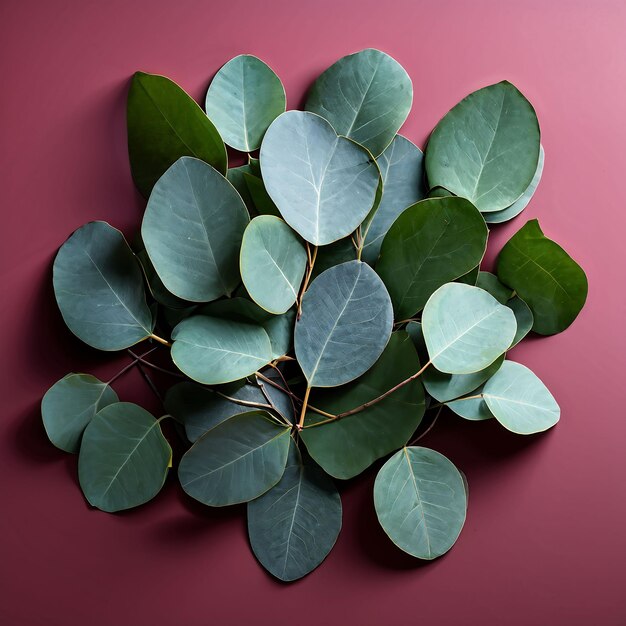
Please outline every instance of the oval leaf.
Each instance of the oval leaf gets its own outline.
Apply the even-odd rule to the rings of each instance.
[[[490,224],[495,223],[503,223],[517,216],[526,208],[533,196],[540,182],[543,171],[545,155],[543,146],[540,146],[540,153],[536,171],[534,176],[531,182],[520,198],[510,206],[500,211],[490,212],[484,214],[485,221]]]
[[[159,423],[150,413],[133,403],[114,403],[100,410],[85,429],[80,449],[78,469],[81,488],[90,504],[104,511],[113,512],[138,506],[152,499],[162,489],[171,461],[172,451],[161,431]]]
[[[358,261],[351,261],[336,266],[324,272],[312,282],[302,300],[302,314],[295,327],[295,350],[296,356],[310,387],[334,387],[348,382],[360,376],[372,366],[383,352],[391,334],[393,319],[391,301],[382,281],[368,265]]]
[[[225,175],[227,167],[227,156],[224,144],[217,130],[194,100],[172,81],[162,76],[137,72],[133,77],[128,97],[127,110],[128,144],[132,176],[140,192],[147,198],[156,182],[173,163],[183,156],[195,157],[208,163]]]
[[[230,146],[241,151],[250,152],[259,148],[265,131],[276,117],[285,111],[286,103],[286,95],[281,81],[271,68],[257,57],[250,55],[239,55],[226,63],[215,75],[208,90],[205,103],[206,113],[216,126],[224,140]]]
[[[479,264],[485,252],[488,230],[480,213],[470,202],[462,198],[448,197],[424,200],[408,208],[396,219],[383,240],[380,257],[376,265],[376,270],[387,286],[393,303],[396,319],[408,319],[423,308],[431,294],[444,284],[462,276]]]
[[[512,310],[515,316],[517,324],[517,329],[516,334],[510,348],[512,348],[520,342],[532,329],[534,321],[532,312],[526,303],[520,298],[516,296],[507,302],[506,306]]]
[[[494,417],[487,405],[482,394],[484,385],[471,392],[467,397],[457,399],[446,403],[446,406],[459,416],[471,421],[480,421],[493,418]]]
[[[498,257],[497,266],[497,273],[500,280],[513,289],[528,305],[534,316],[533,331],[543,335],[551,335],[561,332],[570,326],[582,308],[587,298],[588,286],[586,275],[580,266],[555,242],[545,237],[536,219],[528,222],[505,244]]]
[[[502,304],[506,304],[513,294],[512,290],[508,288],[500,282],[496,276],[490,272],[480,271],[476,282],[476,286],[486,291]]]
[[[367,227],[362,226],[364,243],[361,259],[373,265],[378,257],[383,239],[390,227],[396,219],[406,208],[427,196],[428,192],[426,188],[423,164],[423,152],[409,140],[398,134],[391,143],[377,159],[383,184],[383,191],[379,205]]]
[[[490,294],[479,288],[457,283],[450,283],[439,288],[431,297],[425,307],[422,317],[422,328],[431,362],[441,372],[452,374],[467,374],[481,371],[492,363],[510,347],[516,332],[516,321],[513,312],[508,308],[498,303]]]
[[[171,351],[172,359],[180,370],[195,381],[205,384],[214,385],[235,381],[250,375],[271,361],[272,357],[270,341],[268,335],[261,326],[209,317],[202,315],[196,315],[182,321],[172,332],[173,345]]]
[[[468,199],[482,212],[499,211],[507,208],[519,199],[531,183],[537,169],[540,147],[540,132],[536,114],[532,106],[516,87],[506,81],[473,92],[455,106],[438,124],[430,137],[425,156],[425,164],[428,180],[431,187],[439,186]]]
[[[251,411],[233,417],[217,425],[200,438],[181,459],[178,472],[181,485],[188,495],[209,506],[225,506],[249,501],[260,496],[277,483],[283,474],[286,464],[290,438],[290,430],[276,423],[267,413],[260,411]]]
[[[506,360],[502,367],[485,385],[483,391],[483,397],[490,411],[502,425],[513,432],[520,434],[531,434],[544,431],[555,425],[560,417],[560,408],[556,401],[540,379],[528,368],[518,363]]]
[[[318,77],[308,96],[305,109],[326,118],[339,134],[350,138],[364,146],[375,156],[381,154],[390,143],[406,119],[411,107],[413,95],[412,82],[403,67],[389,55],[374,49],[367,49],[341,58]]]
[[[118,396],[110,386],[93,376],[86,374],[72,374],[67,375],[52,386],[43,397],[41,408],[43,422],[47,434],[51,442],[57,447],[67,452],[74,453],[79,451],[81,438],[84,430],[97,412],[104,407],[118,401]]]
[[[247,210],[240,196],[226,178],[209,165],[197,159],[186,157],[179,160],[159,179],[150,197],[142,223],[141,233],[151,262],[166,288],[180,298],[194,302],[206,302],[231,293],[239,283],[238,256],[243,233],[249,220]]]
[[[267,191],[287,223],[306,240],[315,245],[325,245],[347,236],[354,231],[365,218],[373,206],[379,181],[379,170],[368,152],[351,140],[338,136],[327,121],[311,113],[290,110],[275,120],[266,133],[260,152],[263,178]]]
[[[254,218],[245,230],[240,253],[240,267],[242,280],[250,296],[260,307],[273,314],[283,314],[296,302],[307,263],[307,253],[294,232],[282,219],[265,215]]]
[[[421,422],[425,407],[424,393],[420,380],[413,380],[381,401],[354,415],[330,421],[326,418],[311,411],[307,413],[305,427],[301,432],[301,436],[311,456],[328,474],[340,479],[349,479],[361,473],[376,460],[406,444]],[[313,393],[310,402],[312,406],[334,415],[350,410],[378,397],[420,370],[420,362],[410,337],[405,331],[393,333],[385,350],[373,367],[360,378],[345,386]],[[323,420],[325,424],[314,426]]]
[[[342,516],[341,500],[332,480],[313,464],[303,463],[296,448],[280,481],[264,495],[248,503],[247,509],[249,538],[254,553],[260,562],[271,574],[284,581],[292,581],[303,577],[320,565],[335,543],[341,528]]]
[[[74,232],[60,249],[55,259],[53,269],[53,282],[56,299],[64,320],[71,331],[84,342],[97,349],[109,351],[125,349],[151,336],[153,326],[151,312],[147,306],[141,269],[121,232],[104,222],[90,222]]]
[[[374,488],[374,502],[379,522],[389,537],[400,549],[417,558],[430,560],[440,556],[449,550],[458,538],[465,521],[467,501],[463,478],[457,468],[444,456],[432,450],[421,447],[408,447],[399,451],[386,462],[377,475]]]

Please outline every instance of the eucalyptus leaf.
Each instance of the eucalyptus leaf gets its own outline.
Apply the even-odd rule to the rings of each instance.
[[[504,355],[502,355],[486,368],[477,372],[466,374],[448,374],[438,371],[435,367],[430,367],[425,370],[422,376],[422,381],[428,393],[439,402],[445,403],[468,394],[483,384],[494,374],[498,371],[504,361]]]
[[[249,384],[245,384],[226,395],[217,390],[212,390],[193,382],[185,381],[175,385],[168,390],[165,399],[165,410],[177,420],[183,424],[187,438],[190,442],[194,442],[216,425],[236,415],[250,412],[255,408],[235,401],[268,405],[268,401],[259,387]]]
[[[500,369],[485,385],[483,391],[483,397],[490,411],[502,425],[513,432],[526,435],[544,431],[555,425],[560,417],[560,408],[556,401],[540,379],[529,369],[523,365],[512,361],[506,361]]]
[[[500,282],[496,276],[490,272],[480,271],[477,279],[476,286],[486,291],[502,304],[506,304],[513,294],[512,290],[508,288]]]
[[[457,283],[449,283],[439,288],[431,297],[425,307],[422,317],[422,328],[431,362],[441,372],[452,374],[470,374],[484,369],[492,363],[510,347],[516,332],[516,321],[513,312],[508,308],[498,303],[496,299],[482,289]]]
[[[319,275],[310,285],[302,300],[302,314],[295,327],[295,350],[296,356],[310,387],[332,387],[344,384],[359,377],[373,365],[382,353],[391,335],[393,316],[391,301],[382,281],[368,265],[358,261],[351,261],[336,266]]]
[[[277,217],[281,217],[280,212],[269,195],[262,180],[259,176],[254,175],[244,172],[243,177],[249,194],[252,200],[255,212],[261,215],[272,215]]]
[[[377,159],[381,174],[383,189],[380,202],[367,228],[363,228],[363,235],[364,243],[362,253],[362,259],[372,265],[376,262],[384,236],[398,216],[409,206],[426,197],[428,192],[426,188],[423,164],[423,155],[420,149],[407,139],[397,134],[392,142]]]
[[[510,347],[511,349],[520,342],[532,329],[534,321],[532,312],[526,303],[522,299],[517,296],[515,296],[506,303],[506,306],[512,310],[515,316],[517,324],[517,330],[513,341]]]
[[[240,196],[226,178],[209,165],[197,159],[183,157],[171,166],[156,184],[148,202],[141,231],[148,255],[165,288],[180,298],[194,302],[206,302],[224,295],[230,295],[240,281],[237,261],[243,233],[249,220],[247,210]]]
[[[240,151],[250,152],[259,148],[265,131],[276,117],[286,110],[286,96],[281,81],[271,68],[257,57],[250,55],[239,55],[227,62],[217,73],[211,83],[206,96],[205,107],[208,116],[217,127],[226,144]]]
[[[326,120],[311,113],[296,111],[288,111],[276,119],[267,131],[261,148],[260,159],[263,178],[267,191],[287,223],[306,240],[315,245],[325,245],[347,236],[355,230],[368,214],[374,203],[379,180],[379,169],[365,148],[346,138],[338,136]]]
[[[341,499],[331,479],[312,463],[302,461],[296,447],[292,442],[293,453],[280,481],[271,489],[259,498],[248,503],[247,509],[249,538],[253,551],[260,562],[271,574],[284,581],[291,581],[301,578],[320,565],[335,543],[341,528],[342,516]]]
[[[463,479],[458,469],[444,456],[432,450],[421,447],[409,447],[400,450],[386,462],[377,475],[374,488],[374,502],[379,522],[389,537],[400,549],[417,558],[431,560],[447,552],[457,540],[465,521],[467,505],[467,498]]]
[[[161,431],[159,421],[141,407],[131,403],[122,402],[110,404],[101,409],[88,424],[83,434],[79,457],[78,470],[81,489],[91,505],[107,512],[114,512],[138,506],[154,498],[162,488],[171,462],[172,451]]]
[[[349,479],[361,473],[376,460],[406,444],[419,425],[424,414],[425,403],[422,385],[419,380],[413,380],[381,401],[356,414],[331,421],[309,410],[301,436],[311,456],[328,474],[340,479]],[[346,385],[331,389],[317,390],[311,395],[310,404],[316,408],[332,414],[348,411],[378,397],[417,372],[420,368],[419,358],[407,332],[401,331],[392,334],[388,344],[381,356],[371,369],[358,379]]]
[[[484,214],[485,221],[490,224],[505,222],[517,216],[526,208],[533,196],[540,182],[543,172],[545,155],[543,146],[540,146],[540,152],[536,170],[533,178],[531,182],[520,198],[510,206],[500,211],[490,212]]]
[[[149,337],[152,333],[152,316],[146,300],[141,269],[121,232],[104,222],[91,222],[79,228],[61,247],[53,264],[53,282],[56,299],[65,323],[72,332],[83,341],[93,347],[101,350],[112,351],[125,349]]]
[[[375,156],[380,155],[390,143],[406,119],[411,108],[413,93],[412,81],[402,66],[390,56],[378,50],[368,49],[341,58],[318,77],[309,94],[305,106],[306,110],[316,113],[329,121],[338,134],[349,137],[365,147]]]
[[[260,496],[276,484],[282,477],[286,464],[290,438],[290,429],[278,424],[264,411],[251,411],[230,418],[218,424],[198,439],[181,460],[178,472],[181,485],[187,494],[206,505],[217,507],[246,502]]]
[[[67,452],[75,453],[79,451],[83,431],[98,411],[106,406],[119,401],[118,397],[114,390],[106,383],[91,375],[70,373],[57,382],[47,391],[42,400],[41,409],[43,423],[49,439],[57,447]]]
[[[261,326],[215,318],[203,315],[195,315],[182,321],[172,332],[173,345],[171,351],[172,359],[179,369],[190,378],[200,383],[212,385],[221,384],[238,380],[252,374],[272,360],[270,338]]]
[[[142,267],[150,293],[157,302],[165,307],[176,309],[184,309],[190,306],[191,303],[176,296],[168,291],[155,270],[145,249],[141,249],[136,255]]]
[[[454,280],[456,282],[473,286],[476,286],[478,279],[480,266],[478,265],[467,273]]]
[[[395,221],[383,240],[380,257],[376,265],[376,270],[387,286],[393,303],[396,319],[403,320],[411,317],[423,308],[431,294],[444,284],[462,276],[479,264],[485,252],[488,230],[480,213],[470,202],[462,198],[447,197],[423,200],[406,209]]]
[[[270,366],[263,371],[263,375],[274,382],[276,385],[269,384],[257,376],[257,383],[276,413],[289,423],[295,423],[295,405],[293,399],[284,391],[274,386],[279,385],[282,389],[286,389],[286,381],[283,375],[279,374],[279,369]]]
[[[256,211],[255,204],[246,181],[246,174],[251,174],[251,166],[248,164],[236,167],[229,168],[226,174],[226,178],[233,186],[240,195],[250,214],[254,215]]]
[[[428,181],[431,187],[439,186],[469,200],[482,212],[500,211],[507,208],[519,199],[531,183],[537,169],[540,147],[540,131],[534,108],[515,86],[505,80],[472,93],[449,111],[432,132],[425,154],[425,164]]]
[[[588,286],[586,275],[580,266],[555,242],[545,237],[536,219],[528,222],[504,245],[497,259],[497,273],[500,280],[513,289],[528,305],[534,317],[533,330],[541,335],[551,335],[561,332],[570,326],[581,310],[587,298]]]
[[[260,307],[273,314],[282,314],[291,308],[297,299],[307,263],[307,253],[294,231],[280,218],[265,215],[254,218],[244,231],[240,254],[240,267],[242,280],[250,296]]]
[[[127,114],[128,144],[132,176],[140,192],[147,198],[156,182],[175,161],[184,156],[196,157],[211,165],[225,175],[227,167],[227,155],[223,141],[215,127],[194,100],[172,81],[162,76],[138,72],[133,77],[128,95]]]
[[[447,402],[446,406],[459,416],[471,421],[482,421],[494,417],[486,403],[482,395],[484,386],[481,386],[465,397]]]

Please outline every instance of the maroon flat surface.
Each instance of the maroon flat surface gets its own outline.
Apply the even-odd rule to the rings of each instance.
[[[378,1],[106,0],[3,0],[0,5],[1,255],[2,298],[0,461],[2,475],[0,618],[3,625],[175,626],[259,624],[337,625],[362,626],[386,624],[604,626],[626,623],[624,564],[626,553],[625,281],[626,179],[626,3],[622,1]],[[447,414],[423,442],[447,455],[467,474],[471,493],[467,525],[454,549],[433,563],[418,563],[395,549],[375,522],[371,492],[375,469],[343,486],[344,526],[335,549],[319,569],[297,584],[281,585],[262,570],[248,549],[243,508],[208,510],[185,498],[172,475],[160,497],[143,508],[112,516],[88,508],[77,485],[76,460],[49,445],[40,422],[39,401],[46,388],[69,371],[87,371],[106,379],[128,361],[123,355],[101,355],[77,342],[63,326],[51,290],[51,263],[56,249],[75,228],[92,219],[103,219],[131,234],[140,222],[143,204],[130,179],[125,136],[125,101],[129,78],[136,69],[166,74],[201,100],[212,74],[230,57],[248,51],[270,62],[285,83],[290,108],[299,107],[313,78],[338,57],[365,47],[378,47],[395,56],[407,69],[415,84],[414,108],[402,132],[421,146],[440,116],[470,91],[505,78],[515,82],[537,107],[547,159],[543,181],[524,215],[492,232],[489,264],[505,240],[529,218],[538,217],[547,235],[561,243],[586,269],[590,285],[588,304],[572,328],[557,337],[529,339],[512,356],[533,369],[549,386],[562,407],[562,421],[550,433],[520,438],[491,423],[469,423]],[[159,411],[137,371],[115,384],[121,397]]]

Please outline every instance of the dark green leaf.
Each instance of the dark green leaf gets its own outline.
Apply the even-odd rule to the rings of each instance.
[[[512,290],[508,288],[500,282],[496,276],[490,272],[480,271],[477,279],[476,286],[486,291],[502,304],[506,304],[513,294]]]
[[[532,312],[526,303],[522,299],[517,296],[514,297],[505,304],[514,312],[517,324],[517,331],[514,339],[510,347],[511,349],[520,342],[532,329],[534,320]]]

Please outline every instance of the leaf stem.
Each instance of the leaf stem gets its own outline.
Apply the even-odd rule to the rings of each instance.
[[[109,380],[107,384],[109,385],[135,366],[138,362],[138,360],[136,357],[131,363],[127,365],[118,372]]]
[[[318,250],[317,246],[313,246],[313,251],[311,254],[310,245],[307,241],[306,243],[306,247],[308,259],[308,265],[307,269],[298,300],[298,304],[297,319],[300,319],[302,312],[302,300],[305,293],[308,287],[311,277],[316,259]]]
[[[139,356],[129,349],[127,351],[132,357],[136,358],[139,362],[148,367],[155,370],[175,377],[182,378],[186,378],[183,374],[163,368],[151,362],[144,359],[145,356],[157,348],[155,347],[147,353]]]
[[[225,399],[238,405],[247,406],[255,408],[270,409],[270,410],[274,408],[273,406],[269,404],[259,403],[251,401],[247,401],[235,398],[222,393],[216,390],[213,390],[216,394]]]
[[[162,338],[154,334],[152,334],[148,337],[170,348],[173,344]]]
[[[138,362],[138,368],[142,376],[154,394],[161,404],[163,404],[163,398],[150,376],[147,373],[141,362]]]
[[[283,392],[299,403],[302,403],[302,400],[296,395],[288,389],[284,388],[279,384],[263,375],[262,373],[256,371],[255,375],[262,380],[267,383]]]
[[[309,396],[311,390],[311,386],[307,386],[304,398],[297,428],[298,430],[302,430],[304,426],[304,422]]]
[[[433,419],[431,423],[425,431],[416,437],[411,441],[407,445],[407,447],[413,445],[423,438],[432,430],[436,423],[440,415],[444,405],[441,405],[437,413]]]

